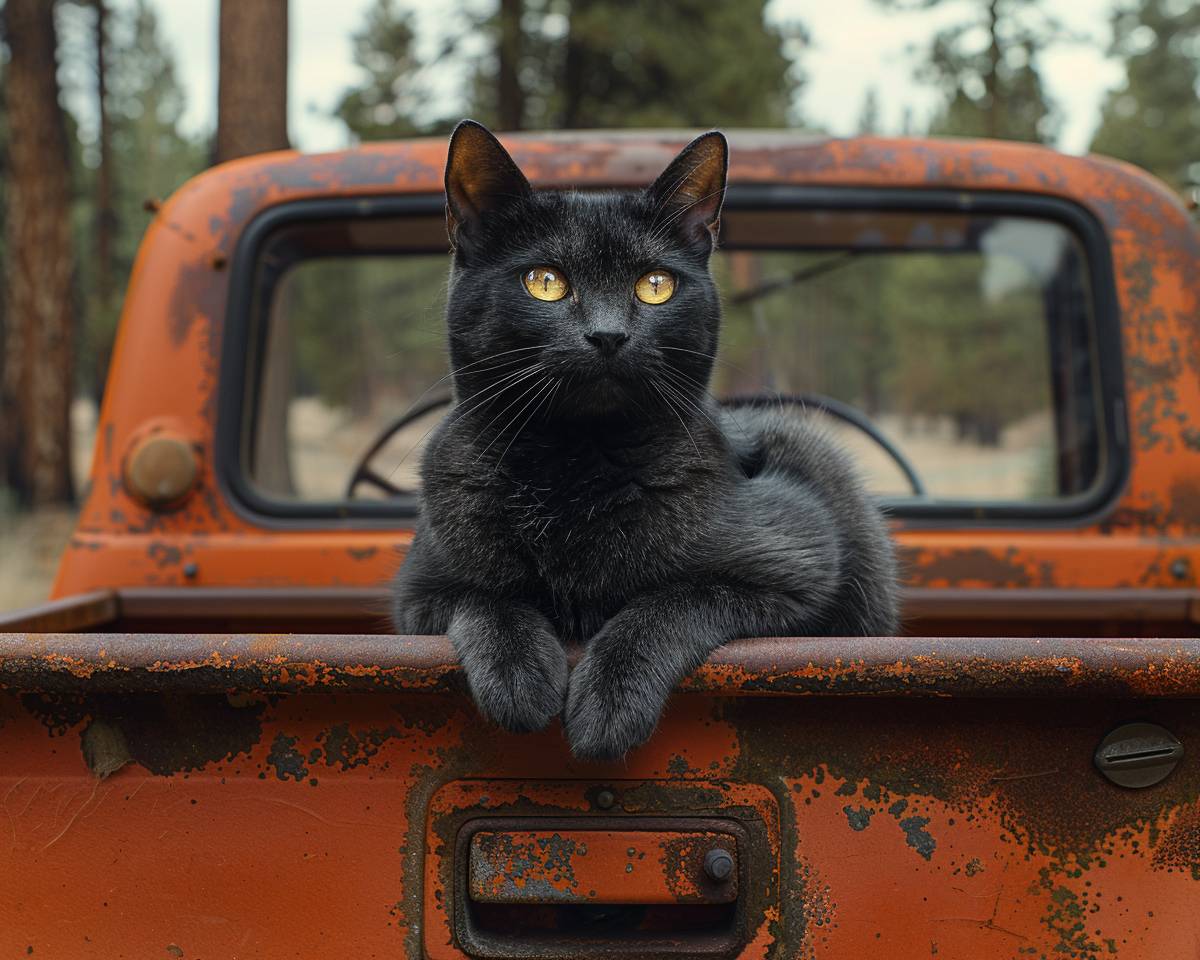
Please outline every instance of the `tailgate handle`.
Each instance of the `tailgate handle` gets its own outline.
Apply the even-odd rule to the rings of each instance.
[[[471,836],[468,873],[468,896],[476,902],[494,904],[625,904],[648,905],[721,904],[734,903],[738,893],[738,849],[735,835],[711,831],[578,830],[520,830],[480,831]]]

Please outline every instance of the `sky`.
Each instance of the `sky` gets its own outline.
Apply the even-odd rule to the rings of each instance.
[[[913,80],[914,45],[923,45],[938,27],[960,19],[967,0],[952,0],[936,10],[912,13],[885,12],[875,0],[771,0],[767,15],[777,22],[801,21],[812,39],[801,61],[808,78],[798,107],[807,121],[837,135],[855,133],[866,92],[874,87],[880,100],[882,133],[900,133],[907,111],[919,127],[936,106],[937,93]],[[344,126],[327,115],[345,89],[359,83],[360,75],[351,58],[351,35],[359,29],[372,0],[290,0],[289,130],[295,147],[307,151],[335,150],[348,145]],[[1053,13],[1072,31],[1095,42],[1060,45],[1044,53],[1041,62],[1047,90],[1066,115],[1058,148],[1075,153],[1086,151],[1105,92],[1122,81],[1124,71],[1101,53],[1108,41],[1111,0],[1052,0]],[[183,126],[191,133],[210,133],[216,125],[217,0],[151,0],[159,15],[166,40],[173,48],[188,101]],[[438,33],[453,27],[446,14],[447,0],[397,0],[416,12],[421,41],[427,52],[436,46]],[[461,109],[463,77],[451,69],[440,68],[425,78],[437,100],[430,114],[445,116]],[[488,8],[489,0],[470,0],[478,7]],[[113,6],[128,6],[132,0],[114,0]]]

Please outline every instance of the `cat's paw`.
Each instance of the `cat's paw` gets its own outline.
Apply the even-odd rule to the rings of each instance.
[[[567,691],[569,670],[565,651],[555,636],[547,631],[533,630],[527,635],[518,652],[499,656],[465,656],[463,662],[469,686],[477,707],[483,716],[512,732],[530,732],[543,729],[562,712]]]
[[[580,759],[613,760],[622,758],[631,750],[647,741],[657,725],[665,699],[655,686],[623,670],[607,669],[599,659],[585,655],[572,671],[563,721],[566,734],[573,755]]]

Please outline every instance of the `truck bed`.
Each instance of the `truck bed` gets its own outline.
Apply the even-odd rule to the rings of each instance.
[[[684,684],[651,742],[617,765],[573,761],[557,726],[537,735],[510,735],[479,720],[445,638],[364,634],[24,632],[0,635],[0,796],[10,835],[0,852],[0,951],[38,956],[469,956],[1022,957],[1193,957],[1200,927],[1194,907],[1200,870],[1200,771],[1187,756],[1163,782],[1145,789],[1122,789],[1097,772],[1093,755],[1109,731],[1131,721],[1159,724],[1187,748],[1200,737],[1200,639],[947,637],[754,639],[728,644]],[[704,894],[686,850],[722,836],[736,855],[737,895]],[[473,839],[510,844],[533,837],[554,855],[485,860]],[[485,903],[467,880],[486,868],[499,898]]]

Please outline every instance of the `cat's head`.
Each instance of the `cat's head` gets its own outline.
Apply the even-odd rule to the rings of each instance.
[[[708,263],[715,241],[726,181],[728,151],[725,137],[714,131],[692,140],[648,189],[631,192],[535,192],[502,145],[480,124],[463,120],[451,137],[446,173],[447,222],[454,253],[447,312],[452,368],[460,401],[499,410],[509,403],[561,418],[641,413],[672,418],[680,397],[695,399],[707,385],[718,341],[721,308]]]

